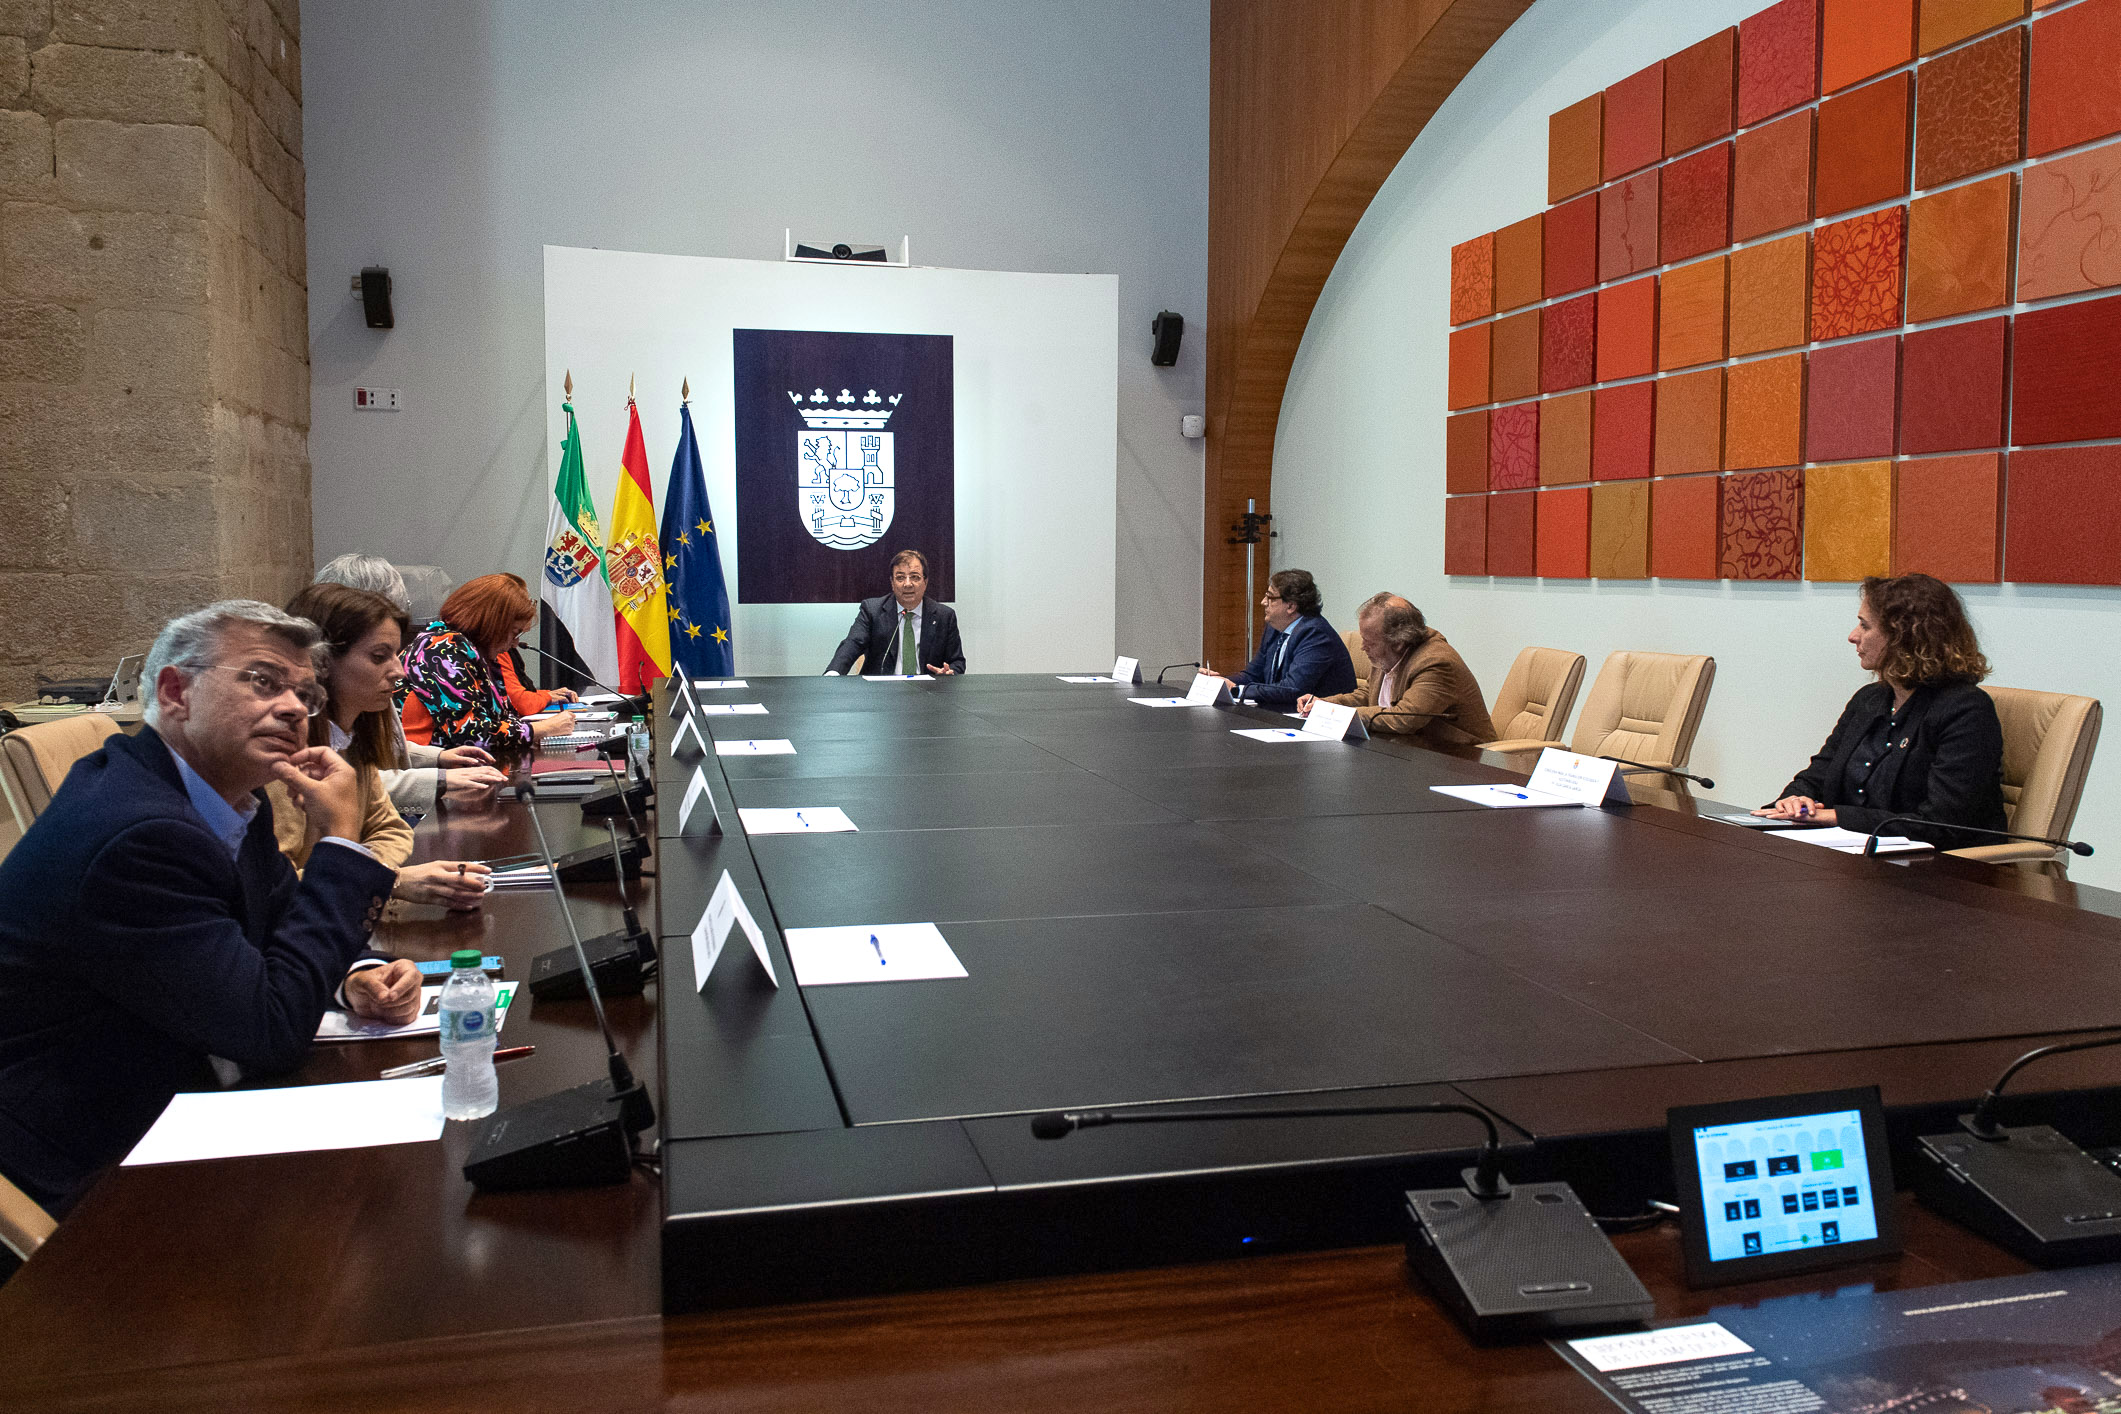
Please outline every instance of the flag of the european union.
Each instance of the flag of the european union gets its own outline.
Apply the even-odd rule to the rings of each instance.
[[[674,671],[693,677],[725,678],[735,674],[730,603],[718,548],[718,538],[688,406],[681,406],[681,432],[665,498],[660,540],[665,562]]]

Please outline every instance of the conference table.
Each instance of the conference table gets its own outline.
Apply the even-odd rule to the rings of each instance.
[[[765,678],[699,697],[768,709],[702,718],[715,740],[789,739],[794,755],[710,755],[678,742],[658,702],[654,876],[627,885],[663,940],[663,975],[643,996],[610,1000],[612,1026],[658,1102],[661,1165],[613,1188],[480,1195],[460,1175],[469,1127],[452,1125],[439,1143],[113,1170],[0,1294],[0,1408],[844,1408],[1604,1409],[1604,1399],[1541,1345],[1475,1348],[1410,1275],[1377,1194],[1464,1162],[1468,1126],[1448,1117],[1137,1128],[1113,1148],[1029,1140],[1027,1111],[1106,1104],[1464,1098],[1504,1123],[1513,1174],[1569,1177],[1596,1212],[1632,1212],[1658,1162],[1667,1105],[1877,1083],[1899,1147],[1977,1097],[2014,1054],[2121,1016],[2121,897],[2039,869],[1939,859],[1856,859],[1732,828],[1668,779],[1642,780],[1628,809],[1483,811],[1427,787],[1522,778],[1523,763],[1393,741],[1265,744],[1232,732],[1288,723],[1260,709],[1142,707],[1127,700],[1171,689],[982,675],[927,683]],[[1909,1253],[1897,1261],[1705,1294],[1686,1290],[1671,1227],[1615,1239],[1668,1318],[1794,1293],[1920,1285],[2021,1271],[2022,1265],[1903,1198]],[[797,987],[784,929],[933,920],[967,968],[962,980]],[[421,959],[469,946],[504,955],[512,978],[566,934],[552,893],[504,892],[470,916],[415,909],[380,930],[379,945]],[[504,1106],[600,1075],[603,1051],[586,1002],[530,1002],[504,1034],[538,1052],[501,1068]],[[566,801],[426,821],[417,858],[503,857],[532,849],[531,808],[562,853],[605,837]],[[2091,1051],[2026,1073],[2019,1107],[2089,1143],[2115,1142],[2116,1052]],[[757,917],[779,987],[732,940],[702,988],[688,936],[725,871]],[[287,1084],[366,1079],[427,1049],[412,1041],[321,1046]],[[746,836],[737,809],[840,806],[857,833]],[[1319,1202],[1231,1260],[1204,1261],[1233,1223],[1275,1217],[1274,1200]],[[585,934],[617,926],[616,885],[569,888]],[[697,771],[728,830],[676,820],[676,802]],[[971,1154],[972,1176],[940,1190],[916,1179]]]

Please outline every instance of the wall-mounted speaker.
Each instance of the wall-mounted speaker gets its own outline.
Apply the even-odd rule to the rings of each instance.
[[[1176,365],[1184,328],[1184,320],[1180,314],[1170,311],[1162,311],[1152,319],[1152,333],[1154,341],[1151,357],[1152,365],[1166,367]]]
[[[391,302],[391,278],[387,267],[376,266],[363,268],[355,280],[355,289],[362,299],[367,327],[374,329],[389,329],[394,327],[394,315]]]

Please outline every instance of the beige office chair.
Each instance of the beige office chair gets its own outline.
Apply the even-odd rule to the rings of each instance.
[[[1983,686],[1996,706],[2004,737],[2003,784],[2007,828],[2013,832],[2065,838],[2073,824],[2098,738],[2102,716],[2100,701],[2086,697],[1988,685]],[[2070,856],[2032,842],[2001,842],[1949,851],[1954,856],[1996,863],[2055,860],[2065,864]]]
[[[1612,755],[1648,765],[1681,768],[1686,766],[1713,681],[1715,665],[1712,657],[1621,650],[1609,655],[1593,685],[1567,749],[1582,755]],[[1564,745],[1559,739],[1510,744],[1517,750]]]
[[[119,724],[104,714],[92,712],[26,727],[0,737],[0,781],[17,829],[25,832],[46,807],[75,762],[99,749],[105,739],[120,732]]]
[[[1362,646],[1359,632],[1352,630],[1344,630],[1339,634],[1349,652],[1357,678],[1356,692],[1366,692],[1372,669],[1370,662]]]
[[[1506,752],[1536,749],[1560,737],[1578,695],[1587,662],[1583,655],[1549,648],[1527,647],[1519,653],[1499,691],[1490,717],[1501,739],[1482,744],[1486,750]]]
[[[0,1176],[0,1242],[26,1262],[56,1228],[56,1223],[47,1213],[4,1176]]]

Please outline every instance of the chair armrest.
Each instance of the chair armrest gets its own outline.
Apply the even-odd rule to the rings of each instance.
[[[1521,738],[1519,739],[1506,739],[1482,743],[1479,749],[1503,753],[1538,750],[1547,748],[1567,749],[1562,741]]]
[[[2060,852],[2048,846],[2030,842],[2015,842],[1971,847],[1946,851],[1950,856],[1995,864],[2052,861],[2059,857]]]

